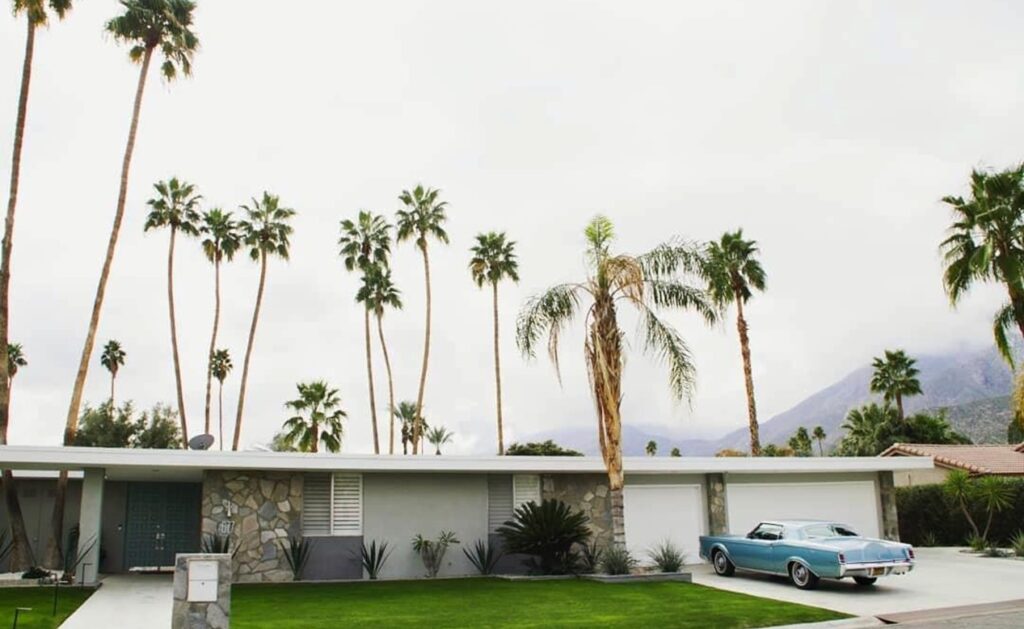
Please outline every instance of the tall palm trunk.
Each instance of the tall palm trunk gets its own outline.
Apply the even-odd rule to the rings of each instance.
[[[426,303],[425,336],[423,358],[417,399],[416,412],[413,429],[413,455],[418,454],[422,433],[422,411],[429,358],[431,331],[431,287],[429,258],[427,246],[424,244],[420,246],[423,257],[425,274]]]
[[[315,421],[312,425],[313,438],[311,452],[313,453],[317,453],[319,449],[319,434],[318,425]]]
[[[267,262],[266,252],[261,251],[260,258],[260,274],[257,294],[243,366],[239,396],[236,413],[236,421],[233,439],[232,450],[238,450],[239,445],[245,395],[250,361],[265,285]]]
[[[220,255],[218,251],[215,256],[214,268],[215,270],[215,312],[210,344],[207,359],[207,374],[205,400],[205,433],[210,435],[211,413],[211,392],[213,375],[212,366],[212,358],[216,348],[216,342],[218,333],[221,303],[220,296]],[[221,441],[223,438],[221,426]]]
[[[500,354],[499,343],[498,291],[497,282],[492,282],[493,306],[493,336],[495,368],[496,390],[497,420],[498,456],[505,454],[503,435],[502,392],[501,383]]]
[[[898,420],[903,421],[904,419],[904,411],[902,399],[902,395],[897,392],[895,395],[895,399],[897,408]]]
[[[10,262],[12,251],[14,222],[20,176],[20,166],[24,135],[35,38],[36,26],[30,11],[26,11],[27,32],[12,154],[10,188],[0,258],[0,435],[5,446],[10,416],[11,393],[8,367]],[[16,482],[10,470],[3,470],[2,476],[5,503],[12,533],[9,569],[13,571],[22,571],[32,566],[34,560],[20,504]]]
[[[177,338],[173,282],[173,263],[177,228],[171,227],[168,255],[167,283],[169,314],[173,360],[176,384],[176,391],[182,435],[182,445],[187,449],[188,439],[187,422],[183,394],[179,355]]]
[[[219,425],[219,438],[218,442],[220,450],[223,451],[223,444],[224,440],[223,433],[223,382],[219,380],[218,399]]]
[[[743,301],[738,291],[735,293],[737,308],[737,326],[740,343],[747,400],[751,456],[759,456],[761,451],[754,390],[748,332],[748,327],[743,314]]]
[[[389,454],[393,455],[395,448],[395,412],[393,382],[392,370],[386,343],[382,327],[382,315],[379,311],[376,316],[378,334],[385,363],[388,381],[389,407]]]
[[[609,479],[613,543],[625,547],[623,495],[624,477],[622,462],[621,435],[621,383],[623,364],[622,358],[621,333],[619,329],[613,300],[606,296],[597,298],[594,309],[594,315],[587,354],[599,424],[602,428],[602,453]]]
[[[364,328],[366,361],[368,376],[370,404],[372,427],[374,453],[379,455],[379,441],[376,409],[374,381],[373,377],[370,326],[370,311],[368,306],[364,310]]]
[[[140,69],[128,137],[123,158],[116,210],[105,258],[98,284],[85,342],[79,364],[67,415],[63,444],[71,445],[77,431],[78,419],[84,388],[96,335],[108,280],[125,208],[129,175],[148,69],[152,58],[153,48],[148,46],[144,52]],[[63,534],[63,524],[67,485],[67,471],[60,471],[58,478],[54,506],[51,519],[51,533],[43,560],[44,567],[58,569],[62,563],[61,538]]]
[[[110,404],[112,409],[115,408],[115,388],[116,374],[116,370],[111,372],[110,395]]]

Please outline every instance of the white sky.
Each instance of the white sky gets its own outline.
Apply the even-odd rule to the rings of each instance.
[[[971,2],[436,2],[326,3],[286,12],[280,2],[201,2],[195,19],[202,44],[192,79],[165,85],[152,73],[144,103],[124,225],[96,346],[117,337],[129,352],[118,393],[144,406],[175,399],[165,296],[166,233],[142,233],[152,182],[175,175],[196,183],[209,202],[231,208],[268,189],[297,211],[291,263],[272,262],[250,376],[244,443],[266,442],[287,415],[283,407],[300,379],[324,378],[340,389],[350,416],[344,452],[370,451],[361,310],[352,302],[358,278],[345,273],[336,253],[337,222],[363,208],[394,214],[398,192],[419,182],[442,189],[449,203],[451,246],[432,249],[436,323],[426,402],[428,418],[456,431],[452,452],[491,452],[494,440],[490,299],[471,282],[466,267],[474,233],[502,229],[519,242],[522,284],[501,286],[507,432],[513,440],[553,426],[592,425],[578,326],[564,337],[563,388],[546,362],[527,364],[514,350],[513,321],[524,298],[554,283],[582,276],[582,227],[598,211],[617,223],[620,250],[641,253],[672,234],[706,240],[740,225],[761,244],[770,287],[749,305],[758,402],[765,420],[893,345],[921,354],[989,343],[989,318],[1001,300],[996,289],[979,290],[955,313],[942,294],[937,246],[950,217],[938,198],[962,191],[971,166],[1006,166],[1022,158],[1024,17],[1013,1]],[[38,35],[16,231],[11,332],[31,361],[15,381],[11,441],[55,444],[59,439],[116,199],[118,174],[137,71],[101,27],[119,8],[114,0],[90,0]],[[670,402],[663,370],[637,352],[627,362],[625,421],[681,429],[686,436],[717,435],[746,421],[735,322],[709,330],[692,315],[670,315],[694,350],[701,380],[692,408]],[[212,317],[212,270],[195,242],[182,242],[176,271],[179,329],[192,434],[201,432],[206,350]],[[400,398],[414,398],[422,348],[423,265],[414,247],[401,245],[393,263],[407,308],[386,321]],[[257,277],[257,266],[242,258],[226,268],[222,338],[237,363],[225,393],[227,416],[233,413]],[[6,16],[0,20],[0,168],[6,183],[24,40],[23,22]],[[85,398],[100,403],[110,383],[95,352]],[[378,408],[386,408],[383,365],[378,359]]]

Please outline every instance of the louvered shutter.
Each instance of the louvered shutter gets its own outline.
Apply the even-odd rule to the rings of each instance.
[[[523,504],[529,502],[541,503],[541,494],[540,475],[517,474],[513,478],[513,501],[515,508]]]
[[[304,480],[304,486],[302,520],[303,534],[307,536],[327,535],[331,533],[330,523],[331,517],[331,474],[306,474]]]
[[[334,474],[333,497],[334,497],[332,510],[333,520],[333,534],[343,536],[358,536],[362,534],[362,477],[358,474]]]
[[[489,531],[493,533],[507,521],[512,519],[513,513],[513,500],[512,477],[508,475],[488,475],[488,523]]]

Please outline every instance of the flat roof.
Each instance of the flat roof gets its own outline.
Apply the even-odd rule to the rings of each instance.
[[[601,457],[465,456],[428,454],[419,456],[389,455],[267,452],[263,451],[215,451],[159,450],[51,446],[9,446],[0,446],[0,468],[16,470],[83,470],[87,468],[104,468],[110,480],[199,479],[203,470],[313,471],[450,473],[605,473],[605,467]],[[731,473],[832,473],[894,471],[933,468],[932,457],[645,457],[624,457],[625,475]]]

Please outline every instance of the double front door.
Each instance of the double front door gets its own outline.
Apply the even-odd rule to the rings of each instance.
[[[125,528],[125,569],[173,567],[176,553],[195,552],[200,551],[201,503],[201,483],[140,482],[128,483]]]

